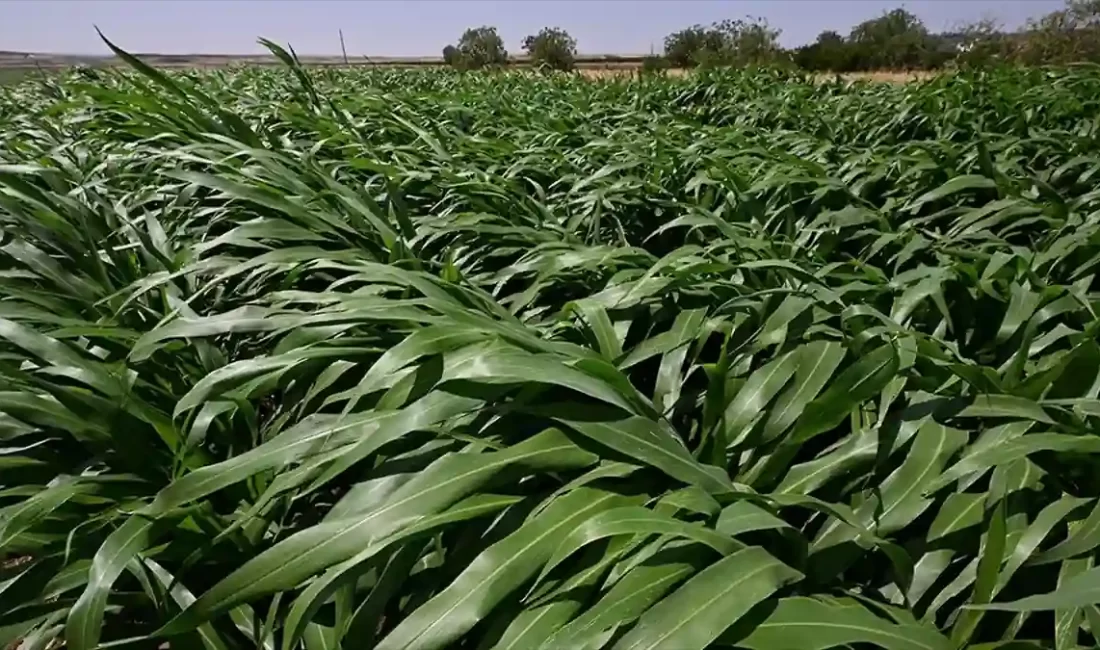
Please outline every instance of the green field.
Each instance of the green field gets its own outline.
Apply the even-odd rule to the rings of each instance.
[[[30,77],[35,75],[39,72],[32,68],[6,68],[0,67],[0,85],[11,84],[25,80]]]
[[[735,71],[630,79],[429,71],[306,70],[293,66],[203,73],[102,70],[0,87],[0,648],[156,648],[254,649],[594,649],[913,650],[1075,648],[1100,644],[1100,376],[1100,71],[1094,68],[956,73],[905,84],[828,81],[772,71]]]

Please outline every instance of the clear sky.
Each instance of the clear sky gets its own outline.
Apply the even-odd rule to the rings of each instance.
[[[820,31],[830,29],[846,34],[852,25],[900,5],[922,18],[930,29],[940,30],[985,17],[997,17],[1009,29],[1020,25],[1027,19],[1062,7],[1062,0],[683,0],[58,0],[0,0],[0,50],[85,54],[108,53],[92,29],[95,24],[118,45],[130,51],[171,54],[246,54],[267,52],[255,42],[258,36],[293,45],[300,54],[339,55],[338,29],[343,29],[349,55],[410,56],[438,56],[444,45],[455,41],[467,26],[496,25],[510,51],[519,51],[522,38],[544,26],[560,26],[577,38],[581,53],[639,54],[661,49],[663,36],[693,24],[749,15],[761,17],[782,30],[781,41],[788,46],[812,41]]]

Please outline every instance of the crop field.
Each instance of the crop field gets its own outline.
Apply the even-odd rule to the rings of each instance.
[[[0,648],[366,649],[909,650],[1084,648],[1100,644],[1100,280],[1100,71],[1094,68],[965,72],[899,84],[829,81],[763,69],[635,79],[429,70],[305,70],[287,56],[287,67],[164,73],[139,65],[0,87]]]

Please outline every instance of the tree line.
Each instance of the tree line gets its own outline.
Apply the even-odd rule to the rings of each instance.
[[[1100,0],[1067,0],[1063,8],[1027,22],[1021,29],[1008,32],[996,20],[985,19],[940,33],[931,32],[919,18],[902,7],[854,26],[846,36],[834,31],[823,31],[813,43],[792,49],[783,48],[778,41],[781,31],[760,18],[721,21],[708,26],[697,25],[669,34],[664,40],[663,54],[646,57],[642,67],[647,70],[750,65],[776,65],[796,67],[811,71],[932,70],[950,66],[966,66],[1011,63],[1030,65],[1100,62]],[[509,55],[495,27],[484,26],[466,30],[456,44],[445,47],[442,55],[447,64],[462,70],[506,65]],[[523,40],[522,47],[532,65],[540,68],[569,71],[576,66],[577,42],[566,30],[549,26]]]

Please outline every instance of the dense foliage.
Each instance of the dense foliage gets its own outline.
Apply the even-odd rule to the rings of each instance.
[[[764,71],[593,82],[578,77],[395,71],[305,71],[280,50],[290,69],[122,74],[0,89],[0,645],[149,648],[416,648],[808,649],[870,647],[904,650],[1091,647],[1100,635],[1100,464],[1100,282],[1100,74],[1090,70],[951,74],[911,85],[840,84]]]
[[[1065,8],[1034,18],[1016,32],[1005,32],[995,20],[985,19],[959,26],[945,33],[932,33],[916,15],[900,8],[856,25],[845,38],[833,31],[822,32],[815,42],[795,49],[792,53],[793,62],[805,70],[840,72],[891,69],[918,70],[939,69],[949,65],[962,66],[980,66],[1001,63],[1032,65],[1100,62],[1100,0],[1066,0]]]
[[[664,41],[664,56],[672,66],[680,68],[727,66],[739,66],[774,63],[785,56],[778,42],[780,30],[774,29],[764,19],[750,18],[745,20],[724,20],[708,26],[697,25],[668,35]]]
[[[495,27],[486,26],[467,29],[461,36],[457,44],[453,46],[449,45],[444,48],[444,61],[457,68],[465,70],[473,70],[501,66],[507,63],[508,57],[503,40]]]
[[[1100,0],[1066,0],[1065,7],[1033,19],[1016,32],[1005,32],[996,20],[984,19],[935,34],[916,15],[900,7],[855,25],[846,36],[830,29],[821,33],[814,42],[787,50],[779,42],[780,31],[761,18],[717,21],[709,26],[696,25],[670,33],[664,38],[663,62],[651,57],[641,63],[648,72],[667,65],[675,68],[768,66],[793,67],[819,72],[845,72],[887,70],[938,70],[947,67],[971,67],[1003,64],[1044,65],[1089,62],[1100,63]],[[523,46],[535,66],[561,70],[572,70],[577,54],[577,42],[564,30],[549,27],[524,39]],[[469,30],[464,38],[469,43],[496,43],[492,46],[447,46],[444,51],[444,62],[458,68],[475,68],[504,63],[503,44],[492,28]],[[462,52],[498,52],[494,56],[463,54]]]
[[[577,52],[577,44],[575,39],[564,30],[554,27],[542,28],[537,34],[525,36],[523,43],[523,48],[531,61],[536,67],[553,70],[568,71],[574,69]]]
[[[443,61],[446,65],[458,67],[460,62],[459,52],[456,46],[448,44],[442,50]]]

